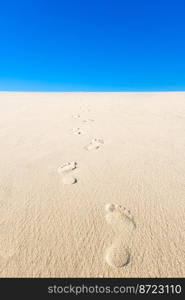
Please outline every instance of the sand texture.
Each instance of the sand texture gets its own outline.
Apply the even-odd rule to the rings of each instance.
[[[185,277],[185,92],[164,93],[12,93],[0,92],[0,277]]]

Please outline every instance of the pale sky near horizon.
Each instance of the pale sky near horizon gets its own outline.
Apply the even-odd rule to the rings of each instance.
[[[168,0],[155,1],[141,0],[98,0],[89,1],[81,0],[30,0],[26,1],[20,0],[11,0],[0,2],[0,91],[9,91],[176,91],[185,91],[185,0],[172,1]]]

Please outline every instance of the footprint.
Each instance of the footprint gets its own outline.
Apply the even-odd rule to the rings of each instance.
[[[58,173],[68,173],[72,171],[77,168],[77,163],[75,162],[67,162],[57,168]],[[62,180],[63,184],[68,185],[75,184],[77,181],[78,180],[74,177],[69,175],[64,177],[63,178]]]
[[[105,255],[105,258],[108,264],[113,267],[120,268],[121,268],[129,264],[130,260],[130,252],[129,248],[126,247],[123,243],[123,242],[118,243],[118,241],[117,241],[108,249]]]
[[[62,181],[63,181],[63,184],[68,185],[75,184],[77,181],[77,179],[71,176],[66,176],[68,177],[64,177]]]
[[[72,128],[72,133],[78,135],[82,135],[83,133],[83,131],[79,128]]]
[[[129,210],[126,209],[126,208],[119,205],[109,204],[108,203],[105,207],[106,213],[106,220],[112,227],[116,234],[115,239],[110,247],[106,250],[105,257],[106,262],[111,266],[119,268],[126,266],[130,261],[130,251],[129,244],[130,244],[136,228],[136,225],[134,219]]]
[[[90,122],[94,122],[96,120],[92,119],[86,119],[82,121],[85,123]]]
[[[58,167],[57,171],[59,172],[57,173],[63,173],[71,171],[77,168],[77,163],[75,162],[67,162]]]
[[[84,147],[84,148],[89,151],[92,150],[99,149],[104,142],[102,139],[94,139],[90,142],[91,143]]]

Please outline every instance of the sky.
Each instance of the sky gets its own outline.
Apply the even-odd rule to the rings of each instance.
[[[126,0],[5,0],[0,0],[0,91],[7,91],[144,91],[185,91],[185,0]]]

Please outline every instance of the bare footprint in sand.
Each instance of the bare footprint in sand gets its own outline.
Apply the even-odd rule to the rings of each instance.
[[[77,163],[75,162],[67,162],[63,164],[57,169],[58,173],[68,174],[69,173],[75,169],[77,168]],[[63,184],[67,185],[71,185],[76,183],[77,181],[78,180],[74,177],[70,175],[64,176],[62,180]]]
[[[84,119],[83,121],[84,123],[93,122],[96,120],[92,119]]]
[[[94,139],[86,146],[84,148],[89,151],[91,150],[95,150],[100,148],[104,142],[102,139],[95,139],[97,138]]]
[[[77,180],[75,177],[69,176],[65,176],[67,177],[64,177],[62,181],[63,181],[63,184],[68,185],[74,184],[78,181]]]
[[[83,133],[83,131],[79,128],[72,128],[72,130],[71,130],[73,134],[78,135],[82,135]]]
[[[63,173],[71,171],[77,168],[77,163],[75,162],[67,162],[58,167],[57,171],[59,172],[57,173]]]
[[[106,250],[105,257],[106,262],[111,266],[119,268],[126,266],[130,261],[130,252],[129,245],[131,242],[132,237],[133,237],[136,226],[134,219],[129,210],[128,210],[124,207],[117,205],[112,204],[108,204],[105,206],[106,214],[106,220],[112,227],[115,232],[115,239],[110,247]]]

